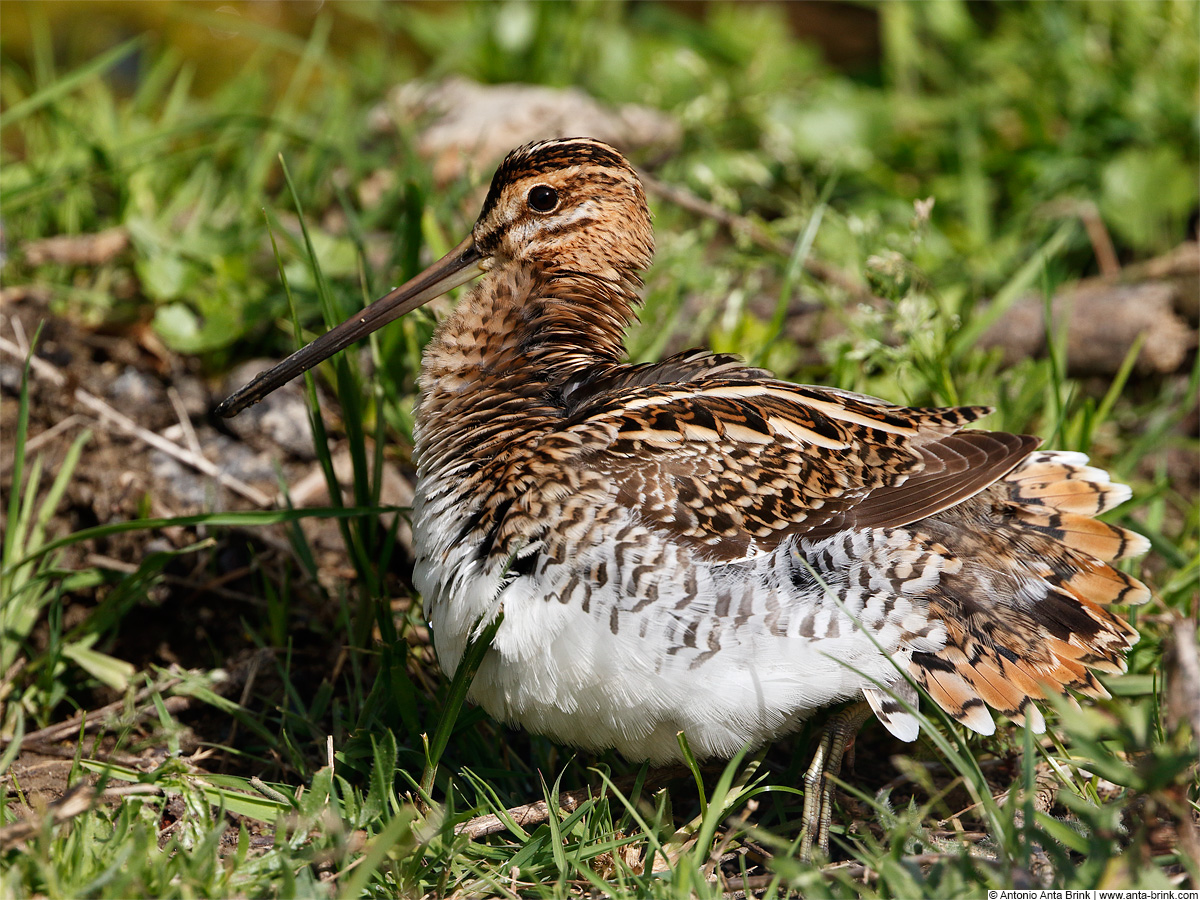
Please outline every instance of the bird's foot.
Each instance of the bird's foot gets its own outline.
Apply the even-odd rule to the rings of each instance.
[[[828,854],[829,830],[832,813],[835,780],[840,772],[843,759],[848,746],[863,723],[872,714],[868,703],[860,702],[836,713],[827,723],[812,762],[804,777],[805,789],[800,856],[806,862],[812,859],[814,843],[824,856]]]

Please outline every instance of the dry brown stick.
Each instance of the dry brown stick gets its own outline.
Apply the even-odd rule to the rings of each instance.
[[[195,578],[188,578],[167,573],[159,573],[158,577],[165,583],[189,589],[193,592],[192,596],[202,593],[210,593],[219,597],[241,603],[260,606],[266,606],[266,601],[261,597],[229,589],[222,586],[225,582],[244,577],[253,571],[250,566],[245,566],[199,583]],[[140,566],[97,553],[88,553],[85,560],[89,566],[126,574],[134,574]]]
[[[99,398],[80,387],[73,392],[76,402],[99,416],[102,421],[111,423],[119,429],[202,473],[215,478],[224,486],[262,508],[271,508],[275,506],[273,500],[264,493],[240,480],[221,471],[208,459],[186,449],[147,429],[143,428]],[[54,366],[36,357],[30,357],[32,371],[59,387],[65,387],[68,379]],[[25,357],[18,346],[5,338],[0,338],[0,350],[18,359]]]
[[[1200,739],[1200,652],[1197,648],[1197,631],[1195,623],[1173,610],[1170,618],[1171,636],[1164,654],[1164,660],[1167,677],[1167,722],[1170,728],[1177,728],[1183,723],[1187,723],[1192,731],[1193,740]]]
[[[109,715],[121,712],[126,706],[125,700],[119,700],[94,710],[78,713],[67,720],[27,734],[21,739],[22,746],[31,743],[53,743],[74,735],[81,729],[90,732],[102,726]],[[149,698],[152,693],[165,691],[181,683],[184,679],[176,677],[159,684],[154,684],[141,689],[135,693],[132,699],[132,704],[138,704]],[[182,705],[171,701],[190,701],[191,697],[168,697],[166,701],[168,710],[174,712],[173,705],[181,710],[191,703]],[[151,704],[135,712],[135,718],[139,718],[154,711],[155,707]],[[0,745],[12,742],[12,737],[0,735]]]
[[[1076,218],[1083,224],[1100,271],[1100,279],[1114,279],[1121,274],[1121,267],[1111,237],[1095,203],[1090,200],[1068,199],[1050,201],[1041,208],[1046,214],[1060,218]]]
[[[34,267],[49,263],[71,266],[100,266],[110,261],[130,247],[129,231],[123,226],[116,226],[99,232],[74,235],[59,235],[25,242],[21,248],[27,262]]]
[[[762,890],[771,886],[778,876],[771,874],[713,880],[712,885],[721,887],[725,893]],[[840,863],[835,865],[822,867],[819,871],[827,875],[837,872],[847,873],[851,878],[862,878],[866,883],[878,877],[874,870],[860,863]],[[939,853],[926,853],[902,857],[901,861],[909,865],[924,866],[958,858],[957,854]],[[786,885],[786,880],[781,878],[781,883]]]
[[[47,304],[53,297],[53,291],[49,285],[29,284],[21,284],[0,288],[0,305],[6,305],[31,300]]]
[[[37,743],[27,744],[23,742],[22,751],[37,755],[59,759],[74,760],[77,753],[77,748],[73,746],[64,746],[60,744],[51,744]],[[114,751],[110,752],[95,748],[91,751],[91,758],[96,761],[104,763],[112,763],[130,768],[136,768],[144,762],[144,758]]]
[[[51,441],[60,434],[77,425],[87,421],[84,417],[78,414],[73,414],[25,442],[24,450],[25,454],[30,454]],[[5,474],[12,468],[15,458],[4,463],[0,468],[0,474]]]
[[[163,792],[158,786],[151,784],[128,784],[97,791],[84,781],[73,786],[60,798],[47,806],[45,812],[51,817],[53,824],[57,825],[91,809],[96,803],[122,799],[132,795],[158,795]],[[0,848],[28,839],[43,827],[43,817],[36,812],[19,821],[0,827]]]
[[[507,828],[507,824],[499,815],[489,814],[476,817],[456,827],[456,834],[465,834],[474,839],[502,832]],[[545,800],[506,809],[506,815],[522,828],[540,824],[548,819],[549,811]],[[572,812],[587,799],[604,795],[604,789],[581,788],[559,794],[559,808]],[[652,769],[644,784],[662,784],[672,779],[689,775],[689,771],[681,765]],[[628,775],[616,779],[616,790],[627,793],[635,782],[634,776]]]
[[[789,258],[794,250],[788,243],[771,235],[766,229],[752,219],[727,211],[682,188],[664,183],[641,172],[641,177],[648,190],[684,209],[718,222],[735,235],[743,235],[762,248]],[[804,261],[804,267],[813,277],[843,290],[857,300],[874,302],[878,300],[862,282],[835,266],[810,257]]]
[[[195,699],[189,696],[181,695],[164,698],[163,707],[172,717],[188,710],[195,703]],[[58,737],[53,739],[62,740],[73,736],[82,730],[88,733],[102,730],[106,722],[102,719],[93,719],[89,718],[81,723],[76,722],[74,729],[70,730]],[[153,705],[148,705],[137,710],[132,719],[122,721],[122,724],[128,724],[152,717],[157,714],[158,708]]]
[[[1122,273],[1126,278],[1136,280],[1163,279],[1172,279],[1186,277],[1194,278],[1200,265],[1200,243],[1194,240],[1188,240],[1162,255],[1143,261],[1129,264],[1123,268]]]
[[[1095,204],[1089,200],[1080,205],[1078,214],[1084,225],[1102,276],[1113,277],[1120,275],[1121,267],[1110,234]]]
[[[518,827],[526,828],[546,822],[549,816],[549,808],[544,800],[507,809],[506,818],[493,814],[476,817],[456,827],[455,834],[465,834],[472,840],[503,832],[508,826],[506,819],[511,819]],[[585,788],[559,794],[558,807],[572,813],[582,803],[593,796],[591,789]]]
[[[23,655],[17,657],[0,679],[0,711],[2,711],[4,702],[10,693],[16,677],[28,662]]]
[[[202,448],[185,407],[181,396],[173,384],[167,387],[167,395],[175,412],[188,449],[197,455],[201,455]]]

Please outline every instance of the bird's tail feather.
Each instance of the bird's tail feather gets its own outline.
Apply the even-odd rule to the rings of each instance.
[[[1145,537],[1093,518],[1131,497],[1129,487],[1111,482],[1106,472],[1088,465],[1084,454],[1038,450],[990,488],[951,509],[911,526],[925,540],[937,541],[955,555],[962,566],[949,566],[930,595],[929,616],[945,623],[947,639],[941,650],[913,652],[908,672],[943,710],[974,731],[988,735],[996,730],[989,707],[1041,733],[1045,720],[1033,702],[1054,693],[1108,696],[1092,672],[1125,672],[1125,655],[1139,633],[1107,607],[1116,604],[1139,604],[1150,599],[1150,591],[1139,581],[1108,564],[1137,556],[1149,548]],[[887,704],[881,694],[871,705],[893,734],[911,740],[917,726],[914,718],[893,701]]]

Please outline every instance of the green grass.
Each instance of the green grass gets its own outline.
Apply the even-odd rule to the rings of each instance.
[[[988,888],[1022,886],[1033,868],[1057,888],[1166,887],[1200,880],[1185,841],[1195,839],[1200,787],[1195,736],[1170,713],[1172,623],[1200,614],[1200,514],[1196,486],[1171,478],[1170,455],[1200,452],[1183,425],[1200,386],[1200,371],[1148,378],[1126,365],[1110,380],[1068,378],[1062,356],[1065,336],[1049,328],[1051,355],[1006,368],[976,340],[1007,303],[1097,273],[1092,245],[1069,204],[1095,203],[1124,263],[1146,259],[1183,241],[1196,196],[1197,7],[1192,3],[1000,4],[981,10],[947,2],[880,6],[883,53],[876,67],[838,74],[792,37],[778,7],[711,6],[697,22],[655,4],[339,5],[300,25],[240,25],[186,4],[171,14],[170,27],[92,55],[55,52],[55,8],[5,4],[7,27],[0,73],[0,205],[8,251],[4,284],[46,287],[51,314],[128,336],[147,326],[168,349],[216,374],[255,354],[280,355],[414,272],[470,228],[470,182],[438,187],[414,148],[420,122],[382,136],[366,129],[366,112],[391,83],[419,74],[582,86],[603,100],[654,105],[679,117],[683,142],[653,173],[759,224],[793,259],[664,201],[654,200],[659,251],[629,353],[638,361],[698,343],[738,353],[798,380],[830,384],[912,404],[981,403],[997,407],[989,427],[1039,434],[1055,447],[1084,450],[1135,491],[1115,519],[1151,537],[1153,552],[1139,565],[1156,598],[1132,616],[1142,636],[1125,677],[1106,679],[1115,699],[1055,710],[1048,742],[1007,724],[991,739],[967,735],[925,705],[927,736],[910,748],[866,727],[834,827],[835,866],[819,870],[797,860],[802,785],[815,727],[752,758],[667,781],[610,755],[592,759],[491,721],[438,674],[392,518],[380,514],[380,460],[407,461],[416,373],[433,319],[418,313],[372,337],[373,378],[350,353],[318,370],[340,399],[342,418],[325,423],[311,402],[320,463],[334,481],[325,435],[346,438],[354,473],[348,503],[320,510],[224,511],[167,520],[143,517],[66,531],[64,495],[94,445],[80,435],[54,473],[26,452],[31,393],[22,388],[3,433],[18,462],[8,471],[0,578],[0,892],[15,897],[512,895],[718,896],[742,883],[766,895],[975,897]],[[219,574],[219,554],[248,551],[255,603],[229,604],[245,652],[211,655],[197,671],[133,666],[120,656],[164,595],[184,603],[178,571]],[[99,735],[78,721],[56,739],[70,783],[99,775],[96,803],[48,809],[17,766],[21,737],[116,699]],[[132,251],[97,266],[29,263],[23,243],[52,235],[93,233],[118,224],[129,231]],[[311,516],[336,520],[350,577],[328,579],[300,521]],[[804,257],[835,264],[885,301],[865,305],[794,267]],[[817,346],[789,337],[786,312],[800,299],[841,327]],[[240,28],[228,74],[213,76],[206,53],[177,35]],[[523,826],[505,810],[589,786],[597,792],[542,822]],[[146,546],[127,572],[109,568],[83,549],[132,533]],[[271,528],[290,545],[294,566],[278,566],[253,534]],[[455,827],[486,813],[502,817],[498,832],[473,842]],[[381,169],[395,175],[369,205],[356,189]],[[928,220],[914,214],[914,201],[937,199]],[[1045,784],[1057,789],[1052,807],[1034,805]],[[145,15],[116,3],[107,15]]]

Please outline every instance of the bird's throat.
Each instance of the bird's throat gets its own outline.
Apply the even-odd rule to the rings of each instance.
[[[617,281],[584,273],[544,267],[506,266],[488,273],[461,301],[452,314],[438,327],[423,359],[422,384],[427,390],[443,379],[451,384],[474,384],[518,375],[536,383],[554,385],[592,366],[613,364],[624,356],[624,331],[635,318],[641,279],[631,271]]]
[[[422,468],[453,456],[497,453],[503,445],[551,428],[562,416],[561,386],[595,368],[610,366],[624,356],[624,332],[634,317],[641,280],[633,271],[618,281],[553,268],[507,266],[486,274],[439,326],[425,352],[420,380],[421,395],[416,412],[418,460]]]

